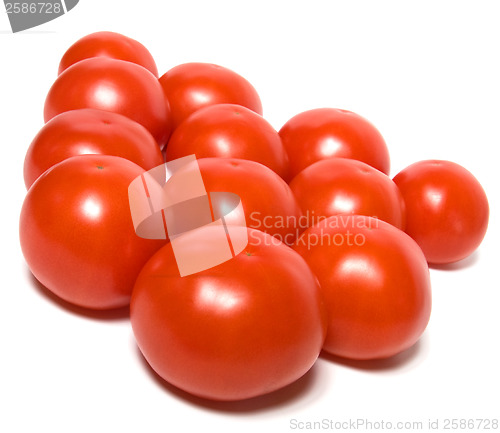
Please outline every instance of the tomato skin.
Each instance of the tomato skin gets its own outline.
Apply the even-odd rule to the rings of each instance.
[[[151,54],[143,44],[131,38],[118,33],[106,31],[100,31],[84,36],[71,45],[64,54],[59,65],[58,74],[60,74],[73,64],[85,59],[95,57],[105,57],[127,61],[140,65],[147,69],[157,77],[159,76],[156,64]]]
[[[360,360],[385,358],[395,355],[412,346],[423,333],[430,318],[432,298],[428,266],[424,256],[417,244],[405,233],[391,225],[380,220],[364,216],[344,216],[331,217],[306,230],[298,240],[294,248],[307,262],[319,280],[328,315],[328,328],[323,350],[333,355]]]
[[[37,178],[50,167],[70,157],[85,154],[104,154],[118,156],[131,160],[146,170],[152,169],[164,162],[162,153],[156,141],[146,128],[126,117],[115,113],[90,108],[69,111],[61,113],[45,124],[34,138],[26,154],[24,165],[24,179],[27,190]]]
[[[124,115],[141,124],[151,133],[161,147],[165,145],[171,133],[170,110],[157,79],[153,74],[141,66],[127,61],[101,57],[93,57],[76,63],[60,74],[50,89],[45,101],[44,112],[45,123],[62,112],[83,108],[94,108],[113,112]]]
[[[69,158],[52,167],[38,178],[28,191],[23,204],[20,217],[20,241],[23,254],[32,273],[47,288],[61,298],[73,304],[90,309],[107,309],[123,307],[129,304],[131,293],[135,279],[144,264],[165,242],[140,238],[135,233],[131,218],[128,197],[128,187],[131,181],[145,171],[141,167],[123,158],[106,155],[82,155]]]
[[[318,108],[299,113],[287,121],[278,132],[288,153],[291,176],[295,176],[306,167],[320,160],[337,157],[349,158],[362,161],[386,174],[390,172],[390,156],[384,139],[374,125],[361,116],[351,111],[332,108]]]
[[[295,177],[290,183],[290,187],[298,201],[303,213],[307,215],[311,225],[321,218],[342,214],[356,214],[376,217],[393,225],[398,228],[405,228],[405,217],[404,202],[400,192],[394,182],[387,176],[378,170],[360,161],[343,158],[333,158],[319,161],[306,168]]]
[[[205,106],[223,103],[228,103],[241,105],[262,115],[262,106],[260,98],[254,87],[244,78],[230,69],[218,65],[207,63],[193,62],[175,66],[160,77],[159,81],[169,102],[171,109],[174,129],[193,112]]]
[[[259,163],[252,161],[230,158],[202,158],[197,161],[203,180],[207,192],[216,192],[221,191],[235,193],[240,197],[245,215],[247,227],[263,231],[275,237],[289,245],[293,243],[298,235],[304,229],[301,225],[302,212],[292,192],[286,182],[270,169]]]
[[[415,163],[405,168],[394,177],[394,181],[401,191],[406,204],[407,214],[406,232],[420,245],[429,263],[436,264],[445,264],[455,262],[465,258],[474,252],[481,243],[486,233],[489,219],[489,206],[486,194],[478,180],[465,168],[453,162],[441,160],[423,160]]]
[[[218,400],[242,400],[274,391],[296,380],[309,370],[319,355],[325,336],[325,314],[317,280],[303,259],[291,249],[263,232],[248,228],[249,243],[245,250],[232,259],[213,268],[185,277],[179,276],[171,244],[160,249],[145,265],[136,282],[131,301],[131,323],[138,346],[146,359],[159,376],[180,389],[203,398]],[[214,232],[211,226],[187,240],[210,254]],[[241,227],[239,232],[232,232],[236,237],[246,229]]]
[[[194,154],[199,158],[210,157],[225,157],[245,159],[260,162],[274,171],[284,179],[288,179],[288,159],[278,134],[274,129],[264,118],[247,108],[233,104],[218,104],[199,109],[180,124],[173,133],[168,143],[166,154],[167,161]]]

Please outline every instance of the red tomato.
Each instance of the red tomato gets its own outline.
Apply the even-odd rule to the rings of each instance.
[[[402,194],[406,204],[407,214],[406,232],[420,245],[429,263],[442,264],[458,261],[468,256],[477,249],[484,237],[487,229],[489,217],[489,207],[486,195],[478,180],[468,171],[460,165],[449,161],[428,160],[415,163],[401,171],[394,179]]]
[[[135,283],[131,303],[131,322],[138,346],[151,367],[166,381],[185,391],[201,397],[217,400],[240,400],[271,392],[293,382],[309,370],[319,355],[325,336],[325,316],[317,280],[303,259],[290,248],[261,231],[248,229],[249,242],[245,250],[230,260],[210,269],[185,277],[180,277],[172,247],[170,243],[158,251],[144,267]],[[210,227],[187,235],[185,242],[210,256],[218,233],[216,228]],[[243,236],[244,227],[232,232],[233,236]]]
[[[290,186],[302,209],[303,213],[307,215],[311,225],[323,218],[340,214],[357,214],[375,217],[388,222],[399,228],[403,228],[405,216],[403,199],[395,183],[387,176],[378,170],[362,162],[350,159],[340,158],[334,158],[319,161],[306,168],[293,179]]]
[[[229,69],[217,65],[205,63],[187,63],[176,66],[165,73],[159,80],[165,92],[171,107],[174,129],[186,118],[196,110],[205,106],[223,103],[230,103],[244,106],[262,115],[262,106],[259,96],[254,88],[246,79]]]
[[[72,156],[84,154],[103,154],[119,156],[131,160],[146,170],[156,167],[164,162],[162,153],[157,143],[150,133],[141,125],[124,116],[115,113],[94,109],[80,109],[61,113],[46,123],[35,137],[28,149],[24,164],[24,178],[27,189],[46,170],[57,163]]]
[[[297,242],[295,250],[302,255],[318,278],[327,310],[328,324],[327,336],[323,348],[326,352],[343,357],[362,360],[390,357],[412,346],[419,338],[425,329],[430,317],[431,307],[431,290],[428,266],[422,251],[410,237],[400,230],[380,220],[363,216],[334,216],[322,221],[304,232]]]
[[[252,160],[262,163],[277,173],[283,178],[287,178],[288,166],[288,159],[278,134],[274,129],[263,117],[244,107],[232,104],[219,104],[202,108],[190,116],[179,125],[170,138],[166,151],[166,160],[169,161],[195,153],[197,158],[212,157],[228,157]]]
[[[105,155],[81,155],[66,159],[42,174],[28,191],[20,214],[20,242],[24,256],[33,275],[51,291],[66,301],[84,307],[95,309],[107,309],[125,306],[129,303],[131,292],[136,278],[144,263],[166,242],[139,238],[135,233],[129,208],[128,187],[131,181],[145,171],[141,167],[123,158]]]
[[[63,112],[81,108],[96,108],[121,114],[132,119],[146,127],[161,147],[165,146],[171,131],[169,104],[165,99],[162,89],[154,75],[144,68],[131,62],[103,57],[95,57],[80,61],[63,72],[56,80],[49,91],[45,102],[44,117],[46,122],[58,114]]]
[[[275,173],[263,165],[253,161],[225,158],[202,158],[198,163],[207,192],[231,192],[237,194],[241,199],[247,227],[260,230],[272,235],[290,246],[298,235],[302,232],[306,225],[302,220],[302,214],[299,206],[288,185]],[[224,214],[222,208],[220,213]]]
[[[133,39],[118,33],[106,31],[101,31],[84,36],[77,41],[66,51],[61,60],[59,66],[59,74],[75,63],[87,58],[98,57],[106,57],[128,61],[143,66],[158,78],[158,72],[156,64],[151,54],[144,45]]]
[[[279,133],[289,157],[291,175],[294,176],[302,170],[317,161],[334,157],[343,157],[363,161],[388,175],[390,168],[390,158],[386,144],[381,134],[369,121],[355,113],[345,110],[330,108],[321,108],[303,112],[293,117],[284,124]]]

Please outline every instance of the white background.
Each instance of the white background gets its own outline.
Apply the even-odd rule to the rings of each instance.
[[[0,5],[0,144],[2,151],[1,189],[2,203],[1,221],[0,374],[0,432],[158,432],[181,431],[222,432],[289,431],[301,421],[365,419],[385,422],[438,420],[442,428],[446,419],[500,418],[498,336],[500,331],[499,232],[500,61],[500,4],[496,1],[245,1],[164,1],[83,0],[65,16],[30,31],[12,35],[4,9]],[[244,402],[225,404],[209,402],[187,396],[159,380],[144,363],[136,347],[126,314],[85,313],[58,301],[33,282],[21,253],[18,238],[18,218],[25,192],[22,174],[24,153],[43,122],[43,102],[64,51],[79,38],[97,30],[112,30],[131,36],[146,45],[156,59],[160,74],[177,64],[190,61],[209,61],[234,69],[253,83],[262,98],[265,116],[278,130],[288,118],[307,109],[325,106],[350,109],[371,120],[384,135],[392,156],[391,176],[417,159],[449,159],[464,165],[481,181],[489,197],[491,210],[489,231],[479,250],[468,259],[448,268],[432,269],[433,307],[431,322],[419,344],[392,360],[366,363],[344,362],[321,357],[310,372],[295,384],[273,394]]]

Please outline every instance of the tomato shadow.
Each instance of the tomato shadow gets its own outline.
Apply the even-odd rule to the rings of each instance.
[[[430,263],[428,268],[442,271],[454,271],[467,269],[475,265],[479,260],[479,251],[477,250],[465,258],[456,262],[445,264],[434,264]]]
[[[148,375],[159,387],[172,396],[189,404],[206,410],[236,414],[244,414],[262,412],[289,406],[302,400],[305,396],[309,397],[317,391],[317,385],[321,380],[318,373],[316,364],[305,374],[299,379],[283,388],[261,396],[254,397],[249,399],[236,401],[219,401],[207,399],[190,394],[172,385],[160,377],[149,364],[134,341],[135,351],[140,364],[141,364]]]
[[[32,287],[38,295],[63,310],[70,313],[89,319],[101,321],[120,321],[129,319],[129,308],[128,306],[120,308],[108,310],[93,310],[78,306],[64,300],[56,295],[48,289],[32,274],[30,270],[26,266],[26,272]]]
[[[320,356],[321,358],[333,363],[346,367],[369,372],[384,372],[409,369],[421,362],[428,352],[428,343],[425,333],[413,346],[398,354],[388,358],[369,360],[357,360],[349,359],[327,353],[323,351]]]

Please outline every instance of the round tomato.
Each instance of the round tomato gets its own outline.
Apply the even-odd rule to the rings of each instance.
[[[323,348],[328,353],[346,358],[364,360],[390,357],[412,346],[420,337],[429,322],[431,307],[431,291],[429,271],[424,255],[418,246],[407,234],[391,225],[377,219],[364,216],[341,215],[328,218],[305,231],[298,240],[294,248],[304,258],[318,278],[327,310],[328,324],[327,336]]]
[[[61,60],[59,66],[59,74],[75,63],[87,58],[98,57],[106,57],[128,61],[143,66],[158,78],[158,72],[156,64],[151,54],[144,45],[133,39],[118,33],[106,31],[100,31],[85,36],[77,41],[66,51]]]
[[[386,144],[381,134],[369,121],[355,113],[345,110],[330,108],[321,108],[303,112],[293,117],[284,124],[279,133],[289,157],[291,175],[294,176],[302,170],[317,161],[334,157],[343,157],[362,161],[389,175],[390,165],[390,158]]]
[[[283,178],[287,178],[288,166],[288,159],[278,134],[274,129],[263,117],[244,107],[232,104],[217,104],[200,109],[191,115],[178,126],[170,138],[166,151],[166,160],[169,161],[195,153],[197,158],[212,157],[228,157],[252,160],[262,163],[277,173]]]
[[[28,191],[20,214],[20,241],[23,254],[32,273],[48,289],[66,301],[84,307],[95,309],[109,309],[128,305],[135,280],[143,265],[165,241],[140,239],[135,233],[129,208],[128,187],[131,181],[145,171],[131,161],[119,157],[104,155],[80,155],[64,160],[41,175]]]
[[[195,111],[205,106],[223,103],[230,103],[244,106],[262,115],[262,106],[260,98],[254,87],[243,77],[229,69],[214,64],[194,62],[176,66],[165,73],[159,80],[163,88],[171,107],[174,129],[178,126],[182,121]]]
[[[486,195],[478,180],[465,168],[453,162],[438,160],[425,160],[413,164],[401,171],[394,179],[402,194],[405,201],[407,212],[406,232],[420,245],[428,261],[435,264],[445,264],[460,260],[468,256],[477,249],[484,237],[487,229],[489,217],[489,207]]]
[[[24,163],[24,178],[27,189],[44,172],[53,165],[70,157],[85,154],[103,154],[119,156],[131,160],[146,170],[152,169],[164,162],[162,153],[157,143],[148,130],[138,123],[124,116],[115,113],[94,109],[80,109],[61,113],[46,123],[34,138],[27,152]]]
[[[290,186],[302,209],[303,213],[307,215],[310,225],[322,218],[340,214],[357,214],[375,217],[388,222],[399,228],[403,228],[405,223],[404,201],[395,183],[387,176],[378,170],[360,161],[342,158],[333,158],[319,161],[307,167],[292,180]]]
[[[185,277],[180,276],[171,242],[160,249],[143,268],[137,280],[133,291],[130,310],[132,327],[138,346],[151,367],[166,381],[185,391],[201,397],[217,400],[240,400],[271,392],[287,385],[299,378],[309,370],[319,355],[325,336],[326,319],[317,280],[303,259],[290,248],[263,232],[239,227],[232,230],[232,237],[248,236],[248,246],[232,259],[214,267]],[[188,233],[182,240],[189,249],[196,245],[197,253],[211,255],[218,236],[217,227],[207,227]]]
[[[63,72],[56,80],[50,89],[46,98],[44,110],[44,117],[46,122],[58,114],[63,112],[81,108],[95,108],[118,113],[130,118],[146,127],[161,147],[165,145],[170,135],[171,129],[169,107],[156,77],[150,72],[141,66],[130,62],[102,57],[95,57],[80,61]]]
[[[274,236],[283,242],[289,245],[293,243],[298,235],[306,226],[299,206],[288,185],[284,180],[271,170],[263,165],[253,161],[228,158],[204,158],[197,161],[204,183],[207,192],[232,192],[240,197],[245,217],[247,227],[260,230]],[[220,213],[225,214],[224,210],[220,209]]]

